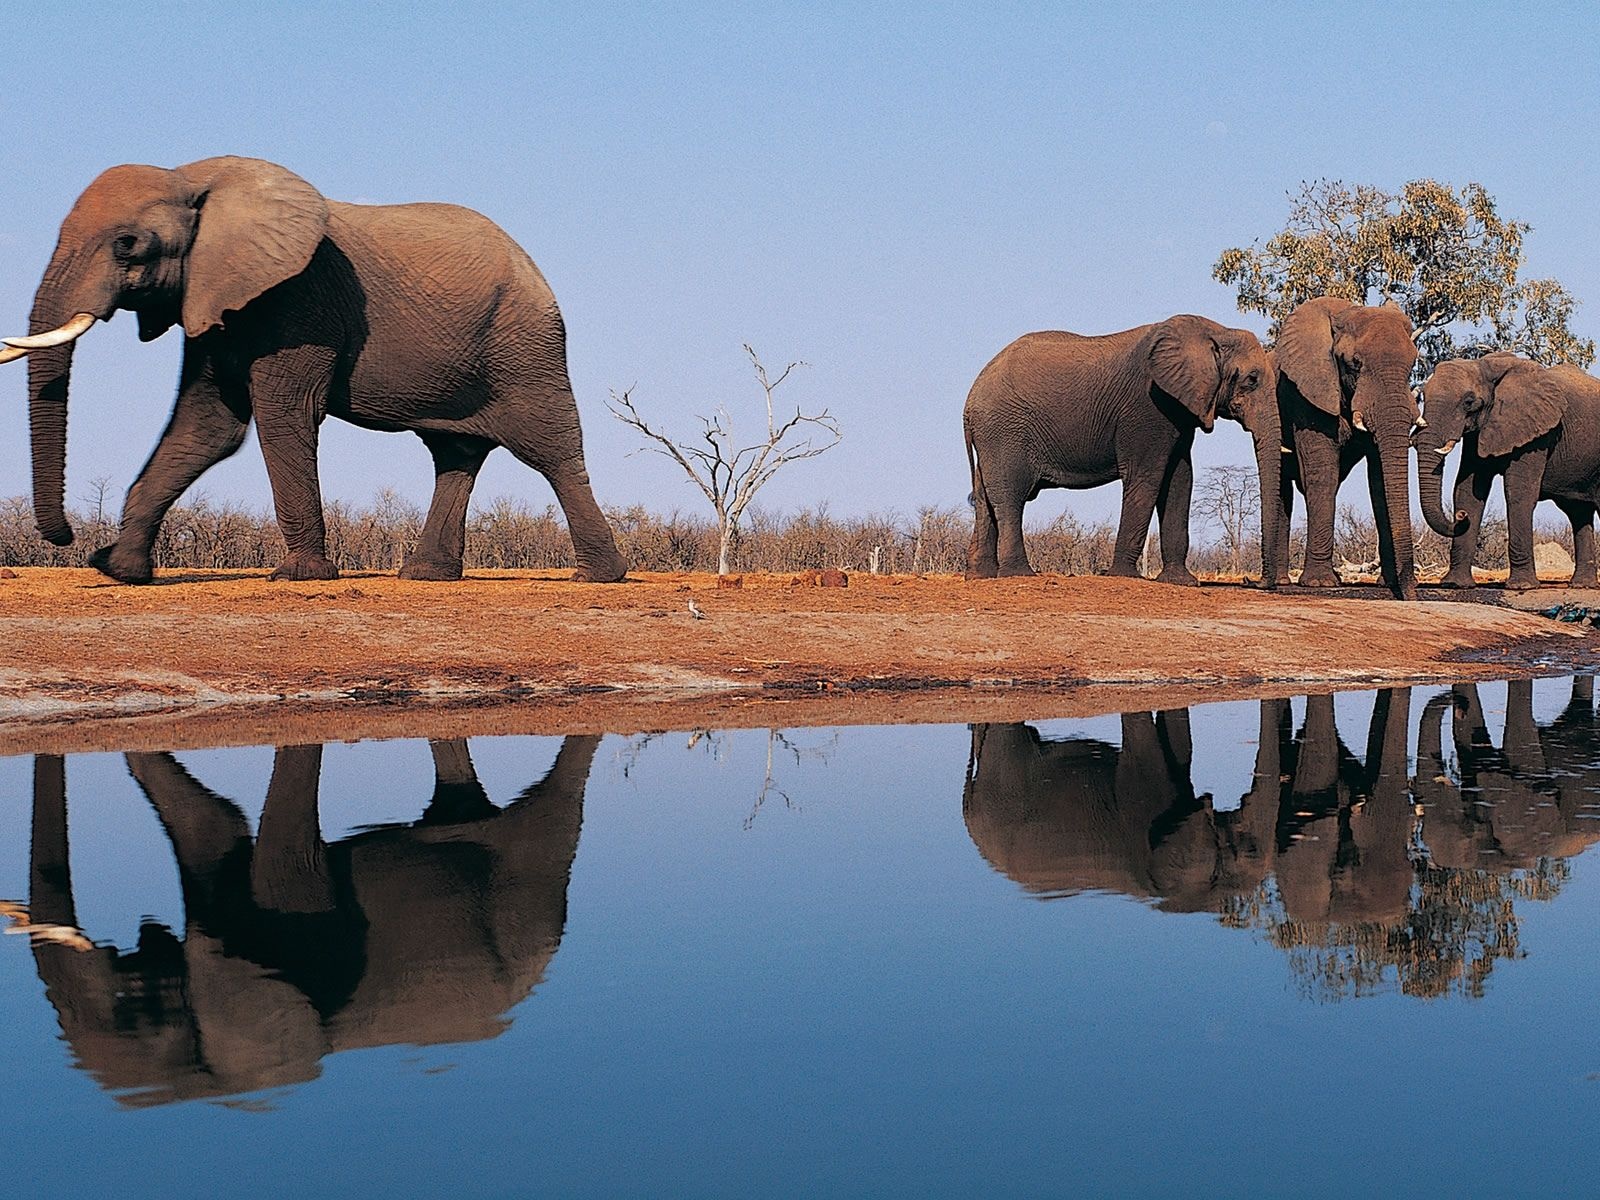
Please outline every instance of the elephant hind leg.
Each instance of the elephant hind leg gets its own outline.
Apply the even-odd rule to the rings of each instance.
[[[599,583],[619,582],[626,576],[627,564],[617,547],[611,528],[594,497],[583,456],[581,433],[575,399],[568,385],[518,383],[511,387],[500,387],[502,417],[491,434],[520,460],[547,478],[565,515],[576,558],[575,580]]]
[[[1024,466],[995,465],[983,468],[983,491],[974,499],[980,510],[976,520],[975,536],[983,530],[985,508],[994,527],[994,548],[995,570],[989,574],[1004,577],[1031,576],[1035,573],[1027,557],[1023,536],[1023,510],[1026,502],[1037,494],[1039,480],[1032,470]],[[980,541],[976,546],[981,551],[983,547]]]
[[[981,468],[974,459],[972,478],[973,486],[969,500],[974,510],[974,531],[969,545],[966,579],[995,578],[999,574],[998,553],[998,526],[994,506],[988,495]]]
[[[1593,588],[1597,586],[1597,580],[1594,524],[1596,513],[1596,506],[1593,502],[1558,499],[1557,504],[1571,524],[1573,534],[1575,566],[1570,585],[1574,587]]]
[[[458,580],[462,576],[467,508],[476,477],[494,443],[486,439],[462,435],[422,432],[420,436],[432,454],[436,473],[435,490],[418,546],[407,558],[399,573],[401,578],[413,580]]]

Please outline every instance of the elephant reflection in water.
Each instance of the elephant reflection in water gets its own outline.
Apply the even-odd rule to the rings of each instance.
[[[1564,715],[1544,728],[1533,721],[1531,684],[1511,684],[1504,749],[1489,746],[1475,690],[1468,684],[1430,702],[1424,711],[1416,781],[1407,772],[1408,688],[1378,692],[1361,760],[1340,739],[1331,696],[1309,696],[1298,735],[1286,700],[1263,701],[1253,786],[1233,811],[1216,811],[1211,796],[1193,792],[1187,711],[1124,714],[1121,749],[1090,739],[1049,740],[1028,724],[975,726],[963,803],[968,832],[986,861],[1029,891],[1047,897],[1098,889],[1152,900],[1165,911],[1216,911],[1227,925],[1257,928],[1286,953],[1313,993],[1328,996],[1371,991],[1392,968],[1403,991],[1432,996],[1456,988],[1476,994],[1496,959],[1518,954],[1512,900],[1553,896],[1565,874],[1563,861],[1600,836],[1595,803],[1600,791],[1600,732],[1595,723],[1591,681],[1582,678]],[[1441,714],[1453,704],[1462,786],[1449,784],[1440,744]]]
[[[154,922],[145,922],[134,951],[94,946],[78,932],[68,865],[64,762],[51,756],[36,759],[29,912],[37,968],[79,1064],[131,1106],[260,1090],[316,1078],[324,1054],[356,1047],[472,1041],[495,1037],[510,1023],[505,1014],[538,984],[564,933],[568,882],[579,836],[585,787],[598,738],[568,737],[548,774],[503,809],[492,804],[477,778],[464,741],[432,742],[436,790],[417,823],[371,829],[329,846],[321,842],[317,813],[322,747],[278,748],[257,835],[253,842],[242,811],[198,782],[168,753],[130,753],[126,763],[166,829],[179,869],[186,923],[183,939]]]

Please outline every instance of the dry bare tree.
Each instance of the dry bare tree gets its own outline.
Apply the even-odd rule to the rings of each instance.
[[[1257,530],[1261,499],[1255,467],[1224,466],[1208,469],[1195,483],[1191,511],[1197,517],[1215,524],[1221,532],[1222,545],[1229,557],[1229,570],[1232,575],[1239,576],[1244,568],[1245,558],[1256,542],[1252,531]]]
[[[842,440],[841,429],[826,408],[815,414],[804,414],[797,405],[791,416],[779,417],[774,393],[802,363],[790,362],[777,377],[772,379],[751,345],[744,344],[766,403],[766,436],[741,447],[735,438],[733,420],[725,407],[719,406],[711,417],[701,415],[703,447],[694,442],[679,442],[649,425],[634,405],[630,390],[611,393],[610,409],[615,417],[654,443],[645,447],[673,459],[703,493],[716,514],[719,538],[718,574],[728,574],[742,518],[760,489],[785,465],[822,454]]]

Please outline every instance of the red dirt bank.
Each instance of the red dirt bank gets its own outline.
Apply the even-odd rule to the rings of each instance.
[[[618,586],[575,584],[546,573],[478,572],[460,584],[425,584],[360,573],[329,583],[269,584],[260,573],[174,573],[145,588],[117,587],[89,570],[25,569],[0,584],[0,754],[52,748],[417,734],[420,720],[438,737],[446,725],[479,731],[992,719],[1186,703],[1227,690],[1282,694],[1370,682],[1523,674],[1591,660],[1590,639],[1578,628],[1486,604],[1387,602],[1273,594],[1227,586],[1187,589],[1105,578],[1057,577],[968,583],[952,578],[851,576],[848,588],[790,587],[790,576],[748,576],[742,588],[717,588],[715,576],[651,574]]]

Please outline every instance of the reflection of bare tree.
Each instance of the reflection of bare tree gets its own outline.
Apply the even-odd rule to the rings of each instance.
[[[824,746],[801,746],[792,741],[786,730],[770,729],[767,740],[764,779],[753,806],[742,827],[747,831],[752,828],[758,814],[772,794],[781,797],[787,809],[797,811],[798,807],[787,792],[777,785],[774,768],[775,750],[780,749],[792,757],[797,768],[807,760],[827,762],[837,742],[836,732]]]
[[[1220,813],[1191,787],[1186,713],[1124,714],[1121,748],[1088,739],[1049,740],[1026,726],[975,726],[964,803],[968,831],[986,860],[1033,893],[1049,898],[1093,889],[1151,898],[1164,910],[1217,912],[1225,925],[1254,930],[1289,956],[1292,972],[1310,997],[1328,1001],[1393,988],[1411,996],[1480,995],[1496,963],[1523,956],[1516,904],[1555,897],[1571,873],[1567,861],[1600,835],[1600,734],[1594,715],[1592,681],[1581,678],[1563,715],[1544,727],[1533,722],[1531,683],[1511,683],[1503,746],[1492,746],[1471,684],[1431,699],[1422,714],[1416,775],[1408,772],[1409,690],[1379,691],[1361,758],[1338,735],[1332,696],[1307,697],[1305,719],[1296,733],[1287,700],[1262,701],[1255,775],[1238,808]],[[1452,754],[1443,747],[1442,717],[1453,711]]]
[[[617,752],[617,759],[624,779],[631,779],[640,762],[645,749],[665,735],[659,731],[632,736],[624,740]],[[725,736],[722,732],[709,729],[691,730],[684,749],[691,751],[699,749],[715,763],[723,762],[726,756]]]

